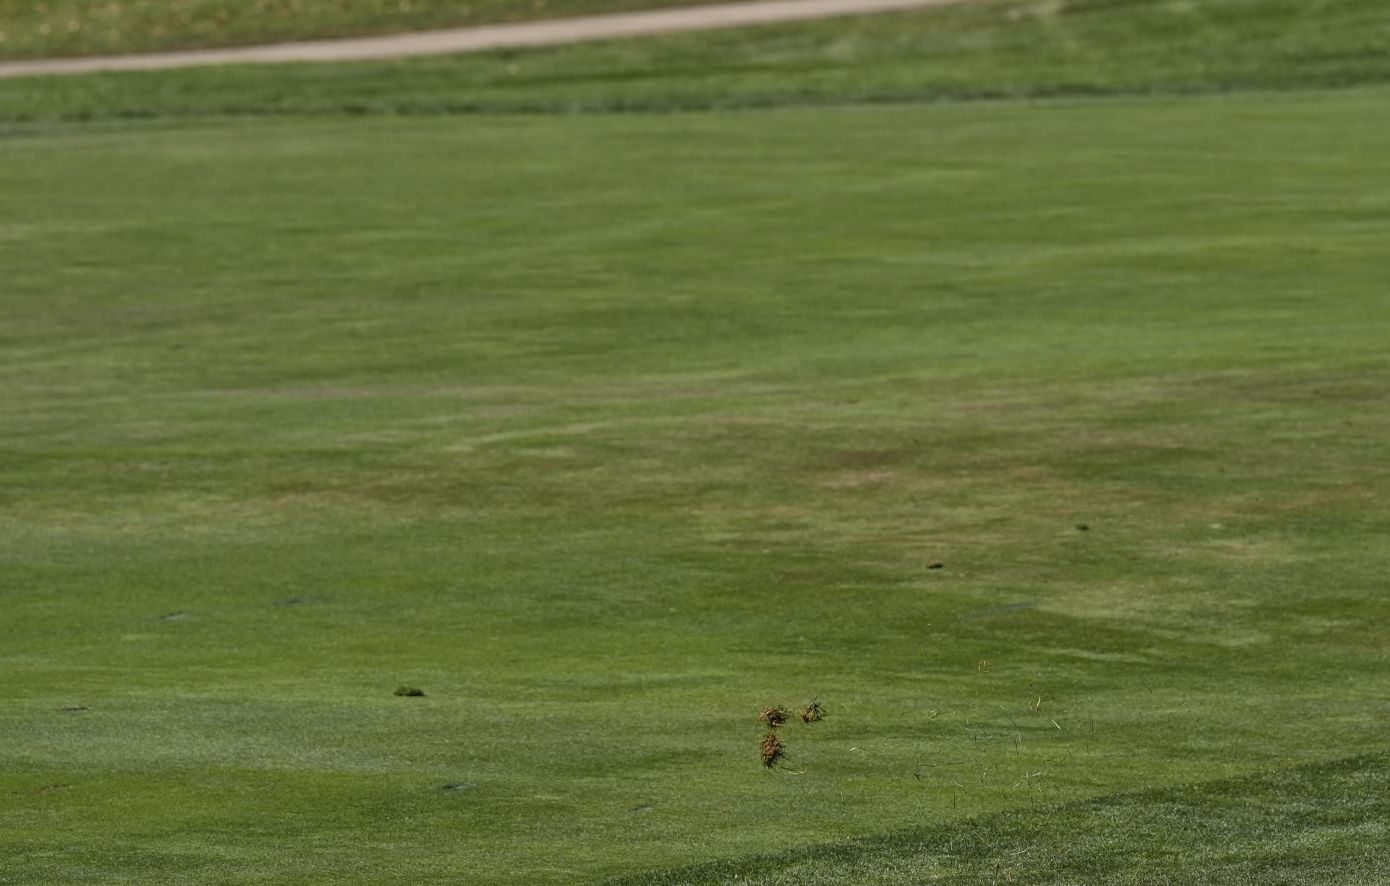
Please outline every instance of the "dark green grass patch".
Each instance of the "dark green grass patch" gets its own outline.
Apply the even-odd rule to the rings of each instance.
[[[838,844],[811,846],[776,855],[669,871],[655,871],[611,882],[633,886],[740,884],[746,886],[841,884],[1007,884],[1054,886],[1108,883],[1130,886],[1375,886],[1390,877],[1390,764],[1384,754],[1292,768],[1237,779],[1126,794],[1077,803],[1007,813]]]
[[[1385,82],[1390,76],[1390,12],[1380,0],[1243,0],[1095,2],[1091,0],[1002,0],[916,12],[568,47],[374,63],[225,68],[0,81],[0,120],[19,121],[223,114],[450,114],[480,112],[660,111],[858,102],[945,101],[982,98],[1198,93],[1345,86]]]
[[[0,878],[32,882],[379,882],[574,883],[1384,749],[1390,678],[1385,662],[1390,253],[1390,133],[1384,89],[1182,100],[802,110],[704,115],[315,120],[85,127],[0,141],[0,599]],[[758,711],[816,698],[830,715],[781,727],[785,763],[764,769]]]

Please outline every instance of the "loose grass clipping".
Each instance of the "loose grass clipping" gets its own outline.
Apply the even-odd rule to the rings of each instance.
[[[770,769],[775,767],[785,753],[784,748],[776,734],[770,732],[763,737],[760,744],[761,758],[764,766]]]
[[[787,712],[783,709],[779,707],[770,707],[762,710],[758,716],[758,720],[774,730],[784,725],[787,719]]]
[[[801,709],[800,716],[804,723],[808,724],[822,720],[825,716],[825,710],[818,700],[814,700]]]

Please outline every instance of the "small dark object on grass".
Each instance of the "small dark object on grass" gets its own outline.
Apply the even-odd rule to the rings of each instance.
[[[758,720],[763,723],[774,729],[781,727],[787,721],[787,714],[785,710],[779,707],[769,707],[762,710],[758,716]]]
[[[60,709],[65,712],[81,712],[90,710],[89,706],[81,705],[68,705]]]
[[[448,792],[461,792],[473,789],[476,785],[472,783],[453,783],[440,786],[440,790]]]
[[[773,733],[768,733],[763,738],[760,744],[761,759],[764,766],[770,769],[775,767],[785,752],[783,746],[777,736]]]
[[[395,695],[402,697],[424,697],[426,693],[422,690],[414,687],[402,686],[395,690]]]
[[[1083,532],[1088,531],[1090,528],[1088,524],[1082,523],[1081,524],[1077,524],[1076,529]]]
[[[935,570],[944,568],[945,564],[940,561],[933,561],[927,564],[927,568]]]
[[[803,722],[808,724],[822,720],[825,716],[825,710],[818,700],[813,700],[800,710],[800,715]]]

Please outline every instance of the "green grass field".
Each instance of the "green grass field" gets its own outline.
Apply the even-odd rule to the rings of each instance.
[[[619,881],[634,886],[661,884],[787,884],[902,883],[965,884],[996,883],[1066,884],[1114,883],[1123,886],[1270,886],[1274,884],[1364,886],[1383,883],[1390,868],[1390,768],[1384,755],[1291,768],[1273,774],[1125,794],[1049,807],[1040,813],[1034,808],[772,855],[639,875]]]
[[[0,80],[0,123],[222,115],[549,113],[557,112],[740,109],[851,103],[941,102],[983,99],[1211,93],[1346,87],[1390,82],[1390,16],[1381,0],[1205,0],[1201,5],[1179,0],[991,0],[916,12],[530,50],[371,63],[222,67],[169,72]]]
[[[1368,56],[1351,88],[1293,89],[1271,60],[1260,90],[1209,80],[1209,95],[1173,95],[1157,63],[1134,70],[1135,93],[1041,101],[861,102],[678,114],[469,114],[332,116],[329,104],[274,118],[182,117],[193,107],[165,103],[195,72],[120,80],[156,119],[78,123],[51,104],[10,116],[0,141],[0,596],[0,883],[678,883],[1383,884],[1389,877],[1386,749],[1390,731],[1387,565],[1390,218],[1390,93]],[[785,765],[760,766],[758,710],[816,699],[828,718],[784,726]],[[0,84],[0,95],[106,88],[97,77]],[[990,48],[1022,84],[1042,68]],[[351,73],[394,90],[398,64]],[[952,9],[931,27],[965,27]]]

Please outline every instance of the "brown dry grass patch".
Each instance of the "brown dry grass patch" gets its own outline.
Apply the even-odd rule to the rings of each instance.
[[[775,767],[785,754],[785,749],[775,733],[767,733],[761,741],[760,746],[761,759],[764,766],[770,769]]]
[[[774,730],[784,725],[788,718],[787,712],[783,708],[777,707],[769,707],[764,709],[759,713],[758,720]]]

